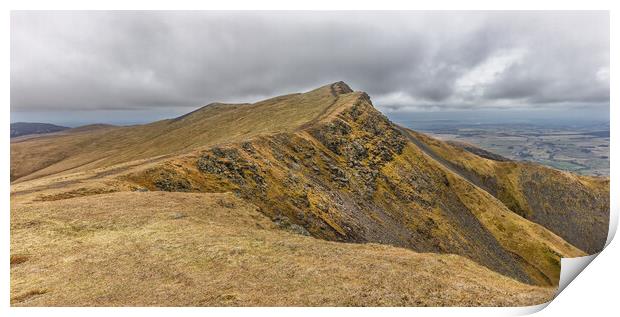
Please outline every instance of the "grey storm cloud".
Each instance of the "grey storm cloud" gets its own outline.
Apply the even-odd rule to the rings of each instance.
[[[213,101],[236,102],[253,101],[275,95],[305,90],[343,79],[355,89],[369,92],[377,106],[395,111],[431,107],[471,108],[480,107],[561,107],[567,105],[609,105],[609,16],[607,12],[233,12],[35,12],[15,11],[11,17],[11,111],[100,110],[146,109],[154,107],[196,107]]]

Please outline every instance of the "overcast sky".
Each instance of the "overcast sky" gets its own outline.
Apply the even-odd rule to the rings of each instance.
[[[41,114],[82,117],[81,121],[148,120],[163,116],[183,113],[214,101],[246,102],[286,93],[303,91],[342,79],[354,89],[368,92],[379,109],[394,114],[416,111],[451,111],[461,109],[544,109],[555,111],[607,111],[609,104],[609,17],[607,12],[509,12],[365,12],[282,12],[276,13],[234,12],[13,12],[11,19],[11,114],[18,119],[39,118]]]

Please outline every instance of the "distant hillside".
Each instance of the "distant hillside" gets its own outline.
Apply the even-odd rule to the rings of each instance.
[[[109,124],[88,124],[90,125],[85,125],[70,129],[68,132],[74,133],[77,132],[81,132],[97,130],[102,129],[108,129],[117,127],[117,126]]]
[[[577,175],[528,162],[505,161],[483,157],[477,152],[473,152],[468,148],[463,148],[411,131],[429,151],[435,154],[439,160],[470,181],[494,196],[514,212],[525,218],[540,224],[562,237],[567,241],[590,254],[601,251],[606,241],[609,222],[610,199],[609,192],[609,178]]]
[[[18,122],[16,123],[11,123],[10,128],[10,137],[12,138],[21,136],[25,135],[38,134],[42,134],[63,131],[71,128],[68,127],[60,126],[52,124],[44,123]]]
[[[462,148],[465,150],[483,158],[496,161],[509,161],[511,160],[498,154],[493,153],[476,146],[472,144],[460,141],[447,141],[447,143],[453,146]]]

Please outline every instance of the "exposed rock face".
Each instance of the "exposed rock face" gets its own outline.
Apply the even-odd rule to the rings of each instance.
[[[331,85],[332,93],[332,94],[336,95],[352,93],[353,91],[347,84],[342,81],[340,81]]]
[[[506,250],[450,188],[450,182],[443,171],[425,158],[384,115],[375,110],[366,94],[346,92],[346,87],[335,83],[331,93],[357,94],[355,100],[327,120],[322,120],[299,132],[275,134],[236,144],[215,147],[201,153],[194,162],[188,161],[186,165],[195,167],[201,176],[188,176],[191,186],[180,185],[181,190],[189,187],[204,191],[231,190],[259,207],[281,227],[328,240],[383,243],[412,249],[421,252],[453,253],[466,256],[481,264],[518,280],[530,283],[541,282],[530,276],[519,257]],[[544,281],[550,282],[555,277],[544,277]]]
[[[154,181],[154,185],[158,190],[172,192],[188,192],[192,190],[192,186],[188,180],[179,177],[174,170],[167,170],[163,169],[157,172],[159,174]]]
[[[329,103],[320,116],[294,131],[262,135],[244,141],[218,145],[162,164],[171,181],[161,183],[157,167],[127,179],[152,190],[186,190],[208,192],[231,192],[257,206],[281,228],[301,234],[334,241],[382,243],[411,249],[420,252],[447,253],[462,255],[497,272],[526,283],[548,285],[557,283],[559,276],[559,259],[564,256],[580,256],[585,254],[542,227],[521,218],[491,195],[501,196],[502,190],[494,182],[500,183],[493,176],[466,170],[465,180],[453,173],[452,168],[460,166],[437,156],[429,156],[425,145],[391,122],[373,107],[369,97],[365,93],[353,92],[343,82],[327,86],[325,102]],[[485,159],[474,155],[477,160]]]
[[[238,186],[255,186],[259,188],[264,188],[265,181],[262,175],[264,172],[260,170],[259,166],[241,157],[238,150],[234,148],[222,148],[216,147],[209,153],[201,157],[197,163],[199,169],[203,172],[222,176]]]

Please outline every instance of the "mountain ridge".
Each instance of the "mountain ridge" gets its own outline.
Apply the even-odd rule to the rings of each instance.
[[[291,130],[316,117],[336,96],[323,93],[332,89],[330,84],[304,94],[292,94],[269,99],[253,104],[229,104],[215,103],[210,106],[200,108],[179,120],[175,119],[166,119],[143,125],[111,127],[107,129],[99,129],[97,133],[85,134],[80,137],[69,135],[58,136],[58,144],[54,144],[44,139],[35,139],[29,142],[36,143],[41,147],[39,153],[35,155],[36,146],[30,146],[28,158],[32,166],[21,165],[19,169],[11,168],[11,180],[16,181],[23,177],[25,180],[70,170],[81,170],[108,166],[137,159],[143,159],[158,155],[179,153],[216,143],[222,140],[229,141],[246,138],[263,133]],[[22,152],[18,148],[26,144],[12,144],[12,157],[23,161]],[[237,135],[225,134],[226,130],[237,130]],[[242,125],[248,127],[240,132],[236,127]],[[316,102],[315,98],[324,98],[326,102]],[[262,109],[257,117],[254,112],[257,108]]]
[[[104,195],[115,192],[158,192],[229,193],[254,206],[280,229],[324,240],[352,243],[374,243],[431,254],[455,254],[521,283],[549,287],[558,284],[561,258],[583,256],[587,253],[564,240],[573,238],[567,231],[580,232],[589,228],[605,229],[603,223],[570,222],[568,230],[550,230],[546,227],[560,220],[565,213],[552,210],[565,206],[554,200],[545,211],[546,218],[529,217],[517,210],[486,181],[481,181],[474,172],[491,171],[495,166],[486,158],[473,154],[460,156],[460,165],[444,152],[436,153],[431,138],[396,125],[375,109],[367,93],[354,91],[342,81],[304,93],[280,96],[253,104],[206,106],[179,118],[155,122],[150,126],[118,129],[136,139],[119,146],[105,141],[118,136],[116,129],[81,137],[63,144],[77,144],[97,139],[103,146],[95,154],[107,151],[115,158],[94,163],[80,148],[77,155],[55,161],[42,169],[49,173],[36,172],[22,175],[12,183],[12,202],[45,204],[85,197]],[[581,178],[545,179],[540,190],[552,191],[558,180],[570,186]],[[23,156],[30,155],[27,145],[41,147],[41,141],[33,140],[11,150]],[[155,152],[150,147],[157,138],[178,141],[174,146],[164,145]],[[138,153],[113,155],[135,144]],[[605,186],[593,187],[600,197],[605,197]],[[591,200],[599,210],[605,209],[605,201]],[[584,245],[595,246],[600,242],[595,235]],[[539,174],[553,178],[555,174],[543,168]],[[510,191],[511,195],[523,195],[523,188]],[[479,168],[471,170],[461,168],[465,163]]]

